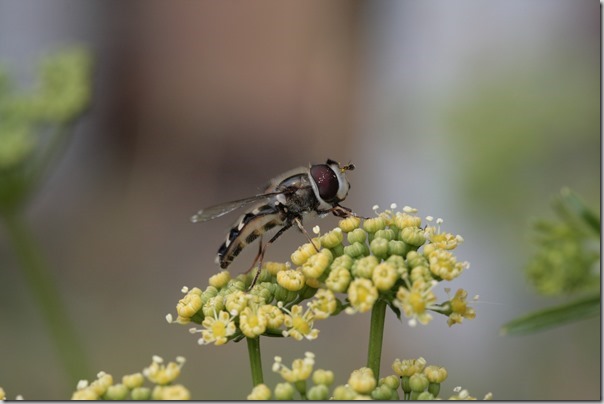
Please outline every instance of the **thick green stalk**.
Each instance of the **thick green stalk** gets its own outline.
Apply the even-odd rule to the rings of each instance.
[[[263,377],[261,357],[260,344],[260,338],[259,336],[255,338],[246,338],[251,369],[253,387],[263,383]]]
[[[378,299],[372,308],[371,317],[369,343],[367,367],[372,370],[377,381],[379,378],[380,364],[385,320],[385,316],[387,304],[385,300]]]
[[[70,320],[54,281],[38,249],[34,240],[22,218],[18,213],[9,213],[2,216],[11,242],[22,271],[33,298],[37,305],[45,321],[64,369],[73,385],[79,380],[90,375],[84,351],[75,331],[73,324]]]

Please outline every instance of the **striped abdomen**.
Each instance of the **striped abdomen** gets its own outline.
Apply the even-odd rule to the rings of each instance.
[[[283,224],[283,220],[282,213],[273,205],[267,204],[258,207],[243,215],[231,229],[228,234],[226,240],[220,247],[215,261],[219,263],[221,268],[227,268],[234,259],[245,247],[267,231],[275,227]]]

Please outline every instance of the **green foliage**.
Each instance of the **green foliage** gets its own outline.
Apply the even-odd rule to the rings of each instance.
[[[580,198],[566,187],[553,202],[554,210],[558,217],[557,221],[540,220],[534,225],[537,235],[536,242],[539,249],[527,267],[527,276],[538,292],[545,295],[556,295],[591,292],[589,296],[555,307],[525,315],[504,325],[501,330],[502,334],[524,334],[539,331],[600,314],[600,272],[598,266],[600,259],[600,220],[597,214],[587,208]]]
[[[89,52],[82,48],[71,48],[48,56],[41,61],[38,67],[38,77],[35,86],[28,92],[17,91],[13,86],[6,71],[0,67],[0,209],[4,214],[9,214],[22,207],[26,199],[50,163],[55,158],[59,148],[69,134],[68,127],[87,108],[91,95],[91,74],[92,58]]]

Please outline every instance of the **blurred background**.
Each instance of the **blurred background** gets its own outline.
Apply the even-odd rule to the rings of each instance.
[[[496,399],[601,399],[600,324],[597,318],[523,337],[501,337],[498,327],[519,315],[563,300],[536,296],[522,272],[532,252],[530,219],[549,215],[549,201],[564,185],[574,189],[597,211],[600,201],[600,4],[596,1],[544,0],[477,1],[344,1],[296,0],[152,1],[0,0],[0,63],[27,89],[40,56],[75,43],[86,45],[95,55],[92,107],[78,122],[66,151],[28,205],[27,218],[50,266],[90,363],[92,380],[100,369],[119,377],[148,365],[153,353],[170,360],[181,354],[188,359],[180,379],[196,399],[242,399],[252,390],[245,343],[199,347],[186,326],[168,325],[164,316],[174,312],[183,285],[205,287],[208,277],[218,271],[213,258],[236,214],[194,226],[188,218],[201,207],[254,194],[266,180],[288,169],[331,158],[358,166],[348,176],[353,186],[344,206],[369,216],[373,205],[411,205],[421,214],[444,218],[444,229],[465,237],[457,257],[471,262],[471,268],[449,286],[480,295],[476,319],[450,329],[438,315],[428,326],[411,328],[388,313],[381,372],[388,375],[392,359],[421,357],[450,370],[441,395],[447,398],[459,384],[479,398],[491,390]],[[76,385],[66,377],[4,232],[0,233],[0,383],[11,399],[19,393],[33,400],[69,398]],[[262,340],[266,380],[273,386],[277,378],[269,371],[273,356],[280,355],[286,364],[311,349],[317,356],[317,366],[336,371],[336,383],[344,383],[352,370],[364,365],[370,315],[341,316],[317,324],[321,337],[312,343],[278,339]],[[268,260],[285,260],[305,238],[292,230],[269,250]],[[229,268],[234,275],[246,269],[256,251],[252,247]],[[308,222],[327,230],[336,225],[336,217]]]

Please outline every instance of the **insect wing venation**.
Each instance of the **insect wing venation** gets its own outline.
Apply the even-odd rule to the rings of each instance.
[[[223,203],[199,210],[196,214],[191,217],[191,221],[194,223],[208,221],[220,217],[233,211],[256,202],[266,200],[272,196],[280,194],[282,192],[271,192],[269,193],[261,194],[250,197],[228,202]]]

